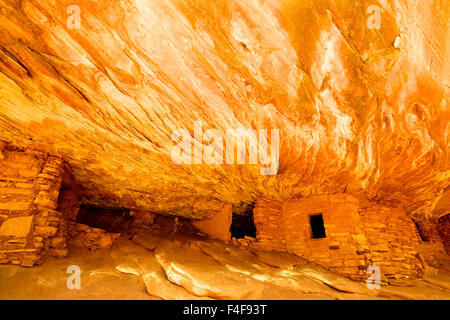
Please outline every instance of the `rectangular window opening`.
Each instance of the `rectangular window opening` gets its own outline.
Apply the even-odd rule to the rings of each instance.
[[[312,238],[315,239],[325,238],[326,236],[323,218],[322,214],[318,214],[316,215],[311,215],[310,218],[310,223],[312,234]]]
[[[253,216],[254,203],[249,204],[245,204],[233,205],[232,222],[230,228],[231,236],[237,239],[243,238],[246,236],[254,238],[256,237],[256,231],[257,233],[256,227],[254,223],[254,214]]]

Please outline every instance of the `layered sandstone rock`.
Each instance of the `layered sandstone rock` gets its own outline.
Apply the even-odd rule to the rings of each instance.
[[[267,300],[268,299],[450,299],[450,278],[444,274],[417,280],[411,280],[395,283],[402,287],[384,286],[377,290],[370,290],[365,284],[352,281],[294,255],[285,253],[262,251],[254,249],[244,250],[218,242],[206,241],[169,241],[163,237],[154,236],[148,237],[148,233],[140,233],[131,240],[123,237],[116,241],[111,249],[91,251],[84,249],[74,249],[66,259],[51,259],[38,268],[28,269],[21,269],[14,266],[0,265],[0,299],[213,299],[233,299],[246,298]],[[68,290],[64,284],[67,278],[67,265],[78,265],[82,271],[80,290]]]
[[[448,1],[339,1],[330,0],[312,1],[277,0],[263,1],[136,1],[100,2],[80,0],[74,9],[72,1],[0,0],[0,140],[22,147],[29,146],[65,159],[73,169],[75,178],[86,190],[84,202],[91,204],[117,206],[194,218],[210,217],[226,203],[251,202],[259,196],[278,201],[298,197],[347,191],[374,199],[396,201],[415,218],[438,218],[448,213],[449,159],[449,36],[450,7]],[[215,127],[225,137],[227,129],[279,129],[280,142],[278,175],[261,176],[261,165],[175,165],[170,157],[175,144],[170,135],[177,129],[185,129],[194,137],[194,121],[202,121],[202,133]],[[196,140],[191,149],[198,148],[202,141]],[[37,201],[46,201],[46,190]],[[379,26],[374,13],[379,12]]]
[[[114,269],[140,277],[151,294],[161,289],[159,298],[217,298],[300,297],[317,289],[317,279],[342,291],[353,286],[347,280],[331,281],[336,273],[357,280],[366,280],[370,266],[381,268],[382,284],[403,285],[405,280],[426,276],[448,267],[450,232],[450,111],[449,107],[450,5],[448,1],[408,1],[322,0],[188,1],[164,0],[100,2],[81,0],[74,5],[71,1],[0,0],[0,263],[30,267],[50,256],[67,257],[69,243],[92,250],[112,247],[113,258],[121,262]],[[120,234],[77,222],[81,202],[87,208],[102,208],[107,221],[113,221],[108,209],[129,212],[125,233],[136,227],[147,232],[115,243]],[[256,235],[232,236],[233,215],[243,221],[253,214]],[[229,242],[235,246],[186,240],[192,235]],[[295,263],[308,264],[298,256],[316,264],[298,270]],[[261,264],[260,259],[272,261],[270,267]],[[229,130],[242,130],[234,139]],[[368,294],[358,286],[355,293]],[[308,293],[301,282],[308,281]]]
[[[230,228],[232,221],[232,207],[229,203],[223,206],[221,211],[210,218],[204,220],[196,221],[192,224],[202,232],[214,239],[218,239],[226,242],[230,241],[231,237]]]
[[[439,226],[441,238],[443,242],[445,248],[448,255],[450,255],[450,215],[446,215],[439,220]]]

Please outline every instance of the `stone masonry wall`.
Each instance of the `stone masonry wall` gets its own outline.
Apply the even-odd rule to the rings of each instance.
[[[443,230],[445,230],[445,222],[441,219],[440,221],[428,219],[429,220],[423,220],[416,223],[420,236],[419,252],[422,258],[426,261],[429,266],[436,267],[449,266],[449,258],[445,246],[445,236]],[[429,270],[432,272],[434,270]]]
[[[0,160],[0,263],[10,263],[25,266],[32,266],[40,263],[45,256],[67,256],[66,244],[68,220],[64,213],[58,210],[58,203],[59,193],[63,180],[67,173],[64,163],[61,159],[31,150],[22,150],[7,145],[2,148],[2,156]]]
[[[210,217],[210,218],[193,222],[193,225],[197,228],[202,232],[208,235],[212,238],[224,241],[225,242],[229,242],[231,239],[230,227],[232,222],[232,204],[224,204],[221,210]]]
[[[388,279],[400,279],[421,277],[424,273],[424,265],[418,255],[418,251],[420,243],[420,238],[416,227],[411,218],[407,216],[404,210],[400,207],[392,205],[387,205],[371,201],[361,200],[359,210],[364,228],[366,238],[369,244],[370,253],[369,258],[370,263],[380,267],[382,275]]]
[[[257,231],[256,236],[257,241],[254,246],[267,250],[282,251],[286,251],[285,236],[283,219],[282,214],[282,204],[279,202],[266,199],[258,199],[255,204],[255,208],[253,209],[254,219],[254,223]]]
[[[371,265],[377,265],[383,275],[382,279],[384,283],[398,279],[420,277],[424,272],[424,264],[418,252],[420,241],[417,231],[413,222],[400,207],[383,205],[379,203],[357,198],[348,194],[330,194],[288,200],[283,203],[261,199],[256,202],[254,213],[255,224],[257,228],[257,241],[256,246],[269,250],[279,250],[294,253],[310,261],[315,262],[331,270],[356,280],[363,280],[367,278],[366,270]],[[322,214],[326,237],[313,239],[309,216]]]
[[[358,200],[350,195],[339,194],[337,195],[323,195],[286,201],[283,205],[283,219],[285,223],[285,234],[287,250],[319,264],[331,270],[355,279],[362,279],[366,277],[368,246],[361,226],[361,222],[358,210]],[[310,215],[322,214],[326,234],[325,238],[313,239],[310,223]]]
[[[89,250],[95,250],[100,248],[105,249],[111,247],[115,240],[120,237],[120,233],[109,233],[102,229],[98,228],[94,228],[87,225],[70,221],[69,224],[69,230],[70,236],[69,241],[71,245],[79,247],[83,247]]]

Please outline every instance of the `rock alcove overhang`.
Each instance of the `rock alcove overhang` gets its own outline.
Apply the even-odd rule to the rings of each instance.
[[[364,1],[158,1],[122,1],[113,3],[82,0],[77,2],[80,12],[80,29],[68,28],[70,2],[0,0],[0,140],[22,147],[30,147],[63,157],[69,164],[77,181],[85,190],[84,202],[89,205],[136,208],[192,218],[202,218],[222,207],[222,203],[250,203],[260,196],[277,200],[346,191],[377,200],[397,202],[418,219],[442,216],[448,212],[450,113],[448,105],[450,4],[446,2],[421,1],[411,5],[408,0],[379,4],[381,29],[368,28],[368,3]],[[278,175],[262,176],[255,165],[174,165],[170,156],[174,145],[170,135],[177,129],[184,128],[194,136],[194,121],[202,121],[204,130],[215,128],[224,134],[227,129],[280,129],[280,162]]]

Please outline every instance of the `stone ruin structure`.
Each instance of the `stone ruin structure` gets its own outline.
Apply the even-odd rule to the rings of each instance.
[[[69,238],[78,240],[80,245],[88,248],[109,247],[119,234],[106,233],[100,229],[87,226],[76,222],[78,211],[80,206],[79,195],[80,190],[75,184],[69,168],[61,158],[29,149],[22,149],[3,145],[1,150],[0,167],[0,264],[11,264],[29,267],[39,264],[47,257],[64,257],[68,255],[67,242]]]
[[[56,256],[67,256],[66,245],[68,222],[71,217],[77,213],[64,210],[58,211],[58,202],[64,179],[68,179],[68,174],[65,165],[61,159],[28,150],[26,151],[7,147],[2,150],[2,157],[0,164],[0,263],[10,263],[29,267],[39,262],[45,255]]]
[[[443,242],[446,236],[443,232],[441,237],[436,223],[433,227],[435,237],[428,243],[422,241],[414,222],[400,206],[372,201],[347,194],[336,194],[313,196],[306,198],[289,200],[282,203],[266,200],[257,200],[255,211],[255,222],[258,231],[257,236],[258,241],[263,248],[292,252],[355,280],[367,279],[367,268],[372,265],[379,266],[383,275],[388,279],[415,278],[423,275],[426,267],[425,261],[432,261],[438,256],[445,259],[446,254]],[[315,229],[323,229],[324,233],[315,236]],[[318,224],[314,222],[314,218],[319,218]]]
[[[441,222],[428,220],[415,223],[399,205],[373,201],[343,193],[293,199],[282,202],[265,199],[257,199],[253,212],[256,229],[256,241],[254,246],[262,249],[293,253],[355,280],[367,280],[367,268],[372,265],[379,266],[385,279],[404,279],[422,277],[427,271],[429,264],[437,266],[448,263],[448,223],[449,215],[442,217]],[[229,242],[231,235],[229,231],[232,214],[231,205],[223,209],[220,213],[205,221],[195,222],[196,226],[213,237]],[[316,228],[320,232],[316,236]],[[318,223],[313,222],[318,217]],[[320,233],[321,228],[324,233]]]
[[[180,234],[186,222],[202,235],[237,246],[291,253],[355,280],[365,280],[369,266],[379,266],[385,281],[419,278],[436,268],[449,268],[450,232],[450,183],[449,30],[450,10],[449,1],[380,1],[381,28],[370,28],[369,1],[244,1],[238,0],[202,1],[190,6],[181,1],[80,1],[81,29],[69,28],[67,9],[48,1],[0,1],[0,263],[32,267],[51,257],[66,257],[72,245],[91,249],[110,248],[120,235],[139,225],[151,231],[159,223]],[[91,209],[100,220],[104,210],[111,210],[113,218],[105,223],[92,223],[87,218]],[[189,161],[174,162],[174,150]],[[245,132],[231,139],[228,145],[227,132]],[[123,229],[111,227],[116,219]]]
[[[384,279],[399,279],[418,278],[425,274],[430,265],[448,262],[450,225],[449,214],[437,220],[413,221],[398,204],[372,201],[345,193],[337,193],[292,199],[282,202],[263,198],[257,199],[250,213],[256,229],[256,238],[250,245],[265,250],[293,253],[354,280],[363,280],[367,278],[367,268],[372,265],[380,266]],[[30,267],[40,263],[47,257],[65,257],[68,253],[68,241],[90,249],[107,248],[119,237],[121,233],[112,233],[80,223],[76,220],[80,207],[80,189],[75,183],[69,168],[61,158],[28,149],[21,149],[8,145],[4,145],[0,162],[0,263]],[[232,228],[234,210],[232,204],[224,204],[221,210],[207,219],[192,221],[193,225],[211,238],[229,242],[233,239]],[[153,223],[154,214],[135,211],[130,213],[139,224]]]

